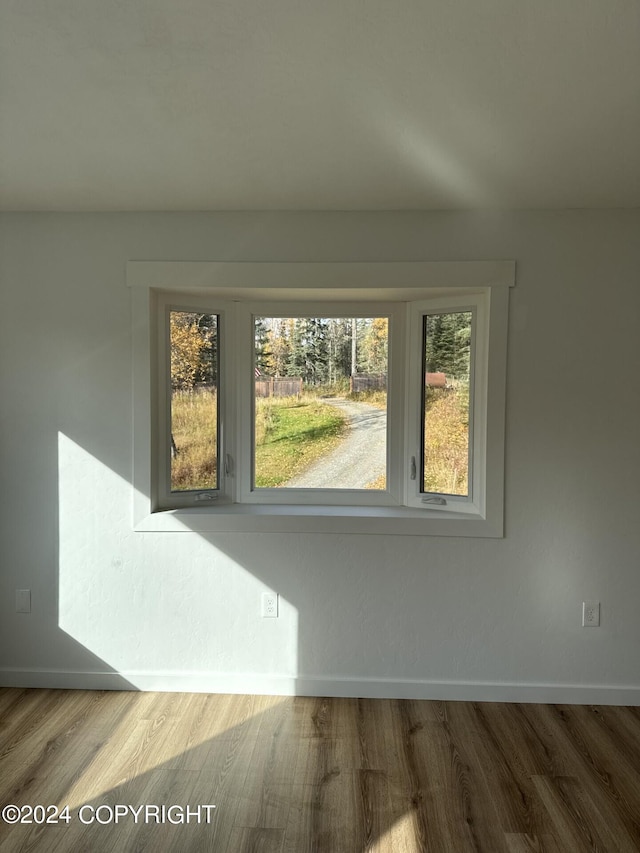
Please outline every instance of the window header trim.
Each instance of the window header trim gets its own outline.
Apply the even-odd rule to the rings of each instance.
[[[511,260],[492,261],[323,262],[240,262],[128,261],[126,269],[126,279],[128,287],[199,293],[223,295],[230,290],[241,293],[243,299],[260,299],[268,289],[269,299],[310,300],[329,296],[334,300],[357,300],[409,301],[424,297],[425,290],[451,292],[451,288],[464,289],[475,292],[482,288],[511,287],[515,285],[516,264]]]

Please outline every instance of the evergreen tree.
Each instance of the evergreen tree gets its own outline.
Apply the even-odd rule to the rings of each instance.
[[[426,316],[426,372],[442,372],[448,377],[460,379],[468,378],[470,367],[470,352],[472,312],[457,312],[430,315]]]
[[[305,381],[311,384],[318,385],[328,381],[329,348],[328,343],[328,321],[321,318],[307,318],[304,343],[305,355]]]
[[[198,330],[204,342],[202,349],[199,368],[198,372],[197,381],[212,385],[217,384],[218,374],[218,316],[214,314],[195,314]]]
[[[287,366],[287,375],[305,378],[306,364],[304,341],[304,325],[307,321],[303,318],[294,318],[291,324],[290,331],[290,351]]]
[[[355,366],[355,372],[374,373],[386,373],[388,356],[388,322],[386,318],[299,318],[261,318],[264,328],[264,334],[256,321],[256,361],[261,370],[264,363],[266,373],[283,376],[300,376],[307,384],[316,385],[335,382],[350,376]],[[357,364],[353,365],[354,326]]]
[[[331,347],[332,379],[334,380],[347,377],[351,374],[351,318],[335,318],[330,321],[330,331],[329,338]]]
[[[269,344],[269,337],[266,319],[261,317],[256,317],[254,323],[254,338],[255,368],[261,374],[268,374],[270,353]]]

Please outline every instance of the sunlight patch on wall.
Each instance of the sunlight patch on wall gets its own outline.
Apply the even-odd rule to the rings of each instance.
[[[115,670],[136,687],[146,690],[180,690],[221,692],[273,692],[268,689],[256,691],[255,682],[277,678],[295,682],[298,659],[298,612],[280,591],[278,619],[265,619],[261,614],[262,593],[269,590],[267,585],[205,538],[193,533],[135,534],[131,524],[132,485],[68,437],[59,432],[59,574],[58,601],[59,627],[106,663],[105,672]]]

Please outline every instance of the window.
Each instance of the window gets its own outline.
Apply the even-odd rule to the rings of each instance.
[[[216,314],[171,309],[167,312],[169,360],[167,374],[168,387],[164,398],[168,402],[169,426],[169,445],[167,454],[167,432],[163,433],[163,451],[159,458],[161,476],[168,476],[170,494],[181,494],[204,490],[218,491],[220,484],[219,440],[220,424],[218,398],[218,336],[219,318]]]
[[[442,311],[425,314],[423,318],[423,341],[421,351],[422,360],[421,367],[425,380],[422,385],[420,490],[422,494],[447,494],[458,497],[468,497],[470,485],[470,455],[472,444],[473,409],[471,402],[473,356],[475,349],[474,311]]]
[[[253,316],[253,358],[255,385],[252,403],[253,433],[251,482],[254,490],[265,499],[265,489],[330,489],[329,495],[339,489],[380,491],[386,488],[387,472],[389,360],[388,356],[389,316],[315,316],[299,309],[295,313],[278,311],[278,316]]]
[[[155,296],[156,334],[158,440],[155,459],[157,507],[161,509],[229,503],[365,506],[403,505],[398,467],[401,463],[402,400],[406,303],[388,303],[264,302],[198,297],[176,299],[174,292]]]
[[[408,496],[407,504],[453,509],[457,512],[484,515],[487,478],[486,432],[488,388],[489,293],[464,296],[457,295],[420,302],[412,306],[411,353],[409,357],[410,387],[409,446],[412,452],[411,477],[413,484]]]
[[[146,419],[147,429],[135,429],[136,504],[145,510],[137,529],[175,529],[175,523],[197,530],[268,529],[290,529],[454,535],[502,535],[504,431],[504,391],[508,286],[514,282],[511,262],[463,264],[273,264],[130,264],[134,296],[134,371],[143,393],[135,395],[137,420]],[[309,287],[293,286],[292,275],[312,273]],[[194,273],[211,272],[205,285]]]

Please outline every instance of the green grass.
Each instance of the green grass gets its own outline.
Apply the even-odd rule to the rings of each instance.
[[[338,445],[345,428],[344,418],[333,408],[319,401],[314,397],[304,397],[299,400],[295,398],[261,398],[256,401],[256,417],[255,486],[264,488],[281,486]]]
[[[338,445],[345,430],[345,421],[337,410],[310,395],[300,398],[259,398],[256,403],[256,487],[280,487]],[[425,487],[427,491],[465,495],[468,489],[468,390],[463,386],[456,390],[429,389],[427,396],[425,472]],[[211,390],[199,389],[192,391],[174,391],[172,399],[172,432],[178,451],[171,464],[171,489],[179,491],[216,488],[217,482],[216,459],[216,392]],[[386,408],[386,393],[382,391],[358,392],[350,398]],[[380,489],[386,487],[383,477],[369,484],[369,488]]]
[[[301,398],[257,398],[256,406],[256,487],[280,487],[298,473],[337,446],[344,431],[344,419],[334,408],[317,400],[315,395]],[[171,460],[171,491],[182,491],[217,488],[217,432],[216,415],[217,399],[215,390],[197,389],[192,391],[174,391],[172,395],[172,409],[171,428],[178,454]]]

